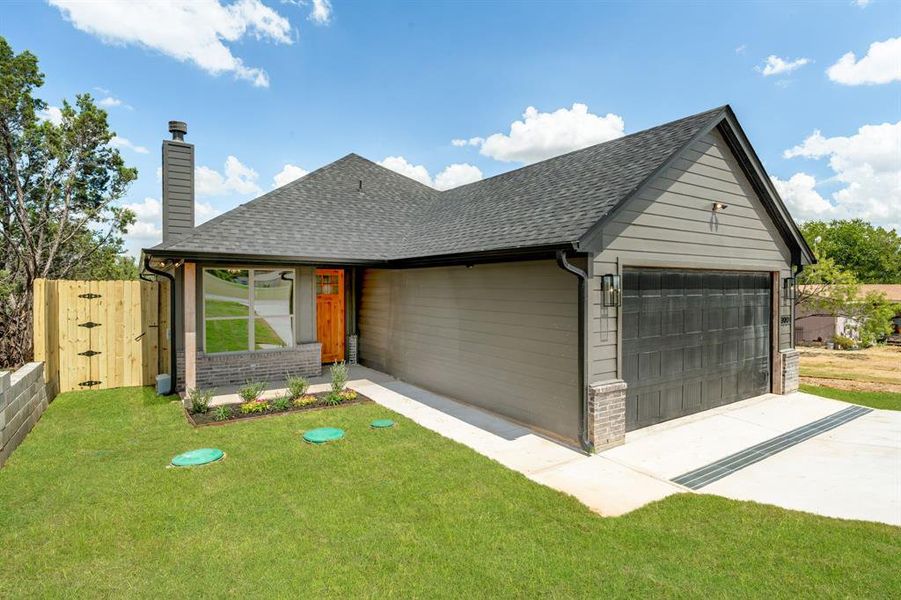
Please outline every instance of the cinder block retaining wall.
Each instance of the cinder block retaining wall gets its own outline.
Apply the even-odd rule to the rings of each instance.
[[[282,381],[286,375],[317,376],[321,374],[321,344],[317,342],[300,344],[290,349],[228,354],[205,354],[198,351],[196,357],[196,366],[197,388],[208,389],[241,385],[250,380],[269,382]],[[177,355],[178,367],[177,389],[184,392],[184,351],[179,351]]]
[[[44,362],[33,362],[25,365],[14,372],[0,372],[0,467],[4,464],[12,452],[32,429],[52,399],[47,395],[47,385],[44,380]]]

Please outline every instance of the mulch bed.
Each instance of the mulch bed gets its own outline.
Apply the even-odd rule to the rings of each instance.
[[[358,393],[356,399],[333,405],[324,403],[328,392],[320,392],[307,395],[315,396],[320,400],[316,403],[300,407],[293,406],[285,410],[275,410],[270,403],[270,408],[266,412],[243,414],[240,411],[241,402],[225,404],[219,406],[229,406],[232,410],[231,416],[225,420],[216,420],[216,407],[211,407],[207,413],[192,414],[185,408],[185,415],[188,422],[195,427],[224,425],[235,422],[319,410],[343,407],[373,402],[370,398]]]

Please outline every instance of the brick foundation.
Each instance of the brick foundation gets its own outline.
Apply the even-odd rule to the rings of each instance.
[[[800,369],[799,370],[800,354],[796,349],[781,351],[782,363],[782,393],[786,394],[794,392],[799,389],[799,385]]]
[[[283,380],[286,375],[317,376],[321,374],[321,343],[298,344],[295,348],[231,354],[208,354],[198,351],[196,369],[197,387],[203,389],[241,385],[250,380],[273,382]],[[184,391],[184,351],[177,352],[178,370],[177,391]]]
[[[617,379],[593,383],[589,388],[588,419],[588,437],[596,452],[623,444],[625,436],[625,417],[626,393],[627,385],[625,381]]]

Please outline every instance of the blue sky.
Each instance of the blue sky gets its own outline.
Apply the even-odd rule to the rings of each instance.
[[[196,145],[199,215],[202,220],[272,189],[277,173],[281,181],[355,152],[424,180],[440,188],[496,174],[556,153],[628,133],[730,102],[793,213],[800,219],[860,216],[897,229],[901,212],[901,4],[888,1],[812,3],[460,3],[311,2],[267,0],[211,0],[144,9],[140,1],[123,8],[116,1],[86,4],[57,0],[3,4],[0,31],[17,51],[28,49],[38,56],[47,80],[39,95],[54,107],[86,90],[105,102],[124,157],[141,172],[124,202],[137,209],[141,221],[127,239],[131,252],[157,242],[160,147],[169,118],[188,121],[188,140]]]

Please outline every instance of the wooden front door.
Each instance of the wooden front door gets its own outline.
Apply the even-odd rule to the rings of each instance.
[[[317,339],[322,344],[321,359],[323,363],[333,363],[345,360],[345,315],[344,272],[339,269],[316,269],[316,277]]]

